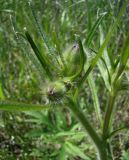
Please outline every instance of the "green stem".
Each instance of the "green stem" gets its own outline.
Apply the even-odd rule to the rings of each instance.
[[[112,119],[113,109],[114,108],[113,105],[114,107],[115,97],[116,97],[115,94],[110,93],[108,100],[107,107],[104,120],[103,129],[103,139],[106,139],[108,136],[110,131],[110,127]]]
[[[14,102],[4,101],[0,101],[0,110],[9,111],[31,111],[29,110],[34,111],[32,110],[38,111],[39,110],[40,111],[45,109],[49,109],[50,107],[46,105],[34,104],[30,104],[20,103]]]
[[[99,159],[102,160],[111,160],[111,158],[109,158],[108,154],[108,150],[107,146],[104,141],[100,138],[92,126],[89,122],[85,115],[83,113],[80,109],[79,104],[75,103],[73,100],[69,99],[70,100],[69,107],[81,123],[83,127],[84,127],[92,141],[93,141],[97,149],[97,151],[99,154]]]

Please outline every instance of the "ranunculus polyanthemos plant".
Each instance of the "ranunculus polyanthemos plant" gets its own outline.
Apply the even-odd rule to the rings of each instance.
[[[103,57],[103,53],[109,42],[115,30],[118,26],[126,8],[128,1],[126,1],[121,9],[119,15],[109,30],[107,34],[105,39],[101,45],[97,53],[89,61],[88,58],[85,47],[90,47],[89,46],[93,38],[95,32],[97,28],[101,23],[106,14],[101,15],[97,20],[95,24],[92,28],[86,40],[86,46],[82,42],[80,37],[76,35],[76,43],[62,54],[57,51],[51,47],[49,42],[45,33],[41,28],[34,11],[32,4],[30,4],[30,7],[39,32],[45,44],[47,49],[47,53],[42,53],[34,41],[31,35],[27,29],[25,29],[25,35],[22,36],[30,46],[33,51],[34,56],[33,59],[36,59],[40,65],[40,70],[42,70],[46,78],[45,82],[47,86],[42,91],[45,96],[46,100],[46,104],[31,104],[17,103],[5,101],[0,101],[0,110],[15,111],[19,111],[42,110],[51,108],[52,104],[55,107],[68,107],[73,112],[75,116],[80,122],[85,129],[92,141],[95,146],[97,154],[97,158],[101,160],[112,160],[113,157],[110,145],[111,145],[112,136],[122,129],[118,129],[117,131],[113,130],[113,125],[112,121],[115,114],[113,114],[115,109],[115,101],[118,94],[120,90],[125,90],[129,88],[129,84],[123,85],[123,79],[129,56],[129,35],[127,35],[124,45],[121,51],[119,59],[114,60],[114,68],[109,67],[107,63],[107,57]],[[108,86],[108,93],[107,104],[103,104],[107,107],[106,108],[103,116],[100,108],[98,104],[98,100],[95,85],[93,78],[92,72],[97,64],[99,68],[99,61],[105,65],[105,69],[104,72],[107,73],[107,82],[105,82]],[[80,106],[79,98],[85,83],[88,82],[91,88],[93,96],[95,103],[95,110],[97,118],[99,123],[100,129],[99,134],[96,130],[91,124],[89,120],[87,115],[84,114]],[[17,33],[17,37],[22,34]]]

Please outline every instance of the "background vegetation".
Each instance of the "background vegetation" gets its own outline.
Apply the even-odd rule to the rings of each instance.
[[[103,43],[109,31],[117,19],[125,0],[37,0],[33,0],[33,7],[30,7],[27,0],[0,0],[0,101],[6,100],[15,102],[19,102],[31,104],[44,104],[46,100],[44,92],[46,88],[46,75],[42,70],[40,64],[36,60],[28,43],[24,40],[25,32],[25,27],[29,32],[41,52],[55,54],[58,58],[60,53],[65,53],[69,51],[76,42],[75,35],[77,35],[81,38],[87,59],[85,70],[93,57],[94,57]],[[50,109],[41,111],[16,112],[0,111],[0,160],[12,160],[16,159],[23,160],[71,160],[96,160],[96,153],[94,147],[85,132],[83,128],[68,108],[58,106],[57,108],[55,103]],[[129,44],[127,38],[129,35],[129,5],[126,5],[126,9],[123,15],[117,24],[116,28],[104,50],[103,55],[88,78],[84,83],[83,87],[79,95],[79,99],[80,107],[87,116],[93,127],[100,132],[100,119],[99,112],[96,107],[100,108],[102,114],[104,113],[109,93],[111,89],[111,79],[116,72],[122,52]],[[118,96],[116,97],[115,106],[114,129],[123,128],[122,132],[114,135],[111,141],[114,160],[129,160],[129,138],[128,134],[129,108],[129,64],[126,56],[127,63],[123,75],[122,84]],[[44,34],[43,36],[48,43],[44,43],[39,35],[40,31],[35,22],[35,13]],[[49,66],[55,77],[58,76],[54,72],[54,66]],[[78,66],[78,61],[76,61],[75,66]],[[52,45],[52,50],[48,47]],[[56,63],[54,59],[53,57],[53,63]],[[58,71],[58,65],[55,65]],[[127,47],[127,53],[129,48]]]

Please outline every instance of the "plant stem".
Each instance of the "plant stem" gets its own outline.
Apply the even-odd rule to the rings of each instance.
[[[111,160],[113,159],[109,158],[108,150],[107,146],[103,140],[101,139],[92,126],[89,122],[85,115],[84,114],[80,109],[79,104],[74,102],[74,101],[70,99],[69,107],[81,123],[87,132],[91,139],[94,143],[96,147],[97,151],[99,154],[99,160]]]
[[[35,104],[30,104],[20,103],[14,102],[4,101],[0,101],[0,110],[7,111],[40,111],[45,109],[49,109],[51,107],[47,105]]]
[[[108,99],[107,107],[104,120],[103,129],[103,139],[106,139],[108,136],[110,128],[112,117],[113,112],[113,108],[115,100],[115,96],[116,97],[114,93],[112,94],[111,92]]]

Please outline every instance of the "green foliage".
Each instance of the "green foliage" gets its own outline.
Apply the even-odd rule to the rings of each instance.
[[[124,152],[123,151],[123,156],[122,156],[121,160],[128,160],[129,158],[129,151],[128,150]]]
[[[44,144],[46,144],[46,147],[50,147],[50,149],[53,154],[50,155],[51,158],[57,157],[57,158],[62,156],[63,153],[64,155],[64,159],[67,159],[67,155],[70,155],[71,158],[74,157],[78,156],[84,158],[84,159],[88,159],[88,156],[85,156],[85,155],[82,148],[81,150],[79,146],[76,146],[77,142],[79,144],[81,140],[81,139],[85,137],[85,132],[76,130],[78,126],[76,123],[72,123],[68,128],[68,121],[66,121],[66,116],[67,110],[64,110],[64,113],[59,110],[60,109],[57,109],[48,111],[44,112],[27,112],[25,113],[31,117],[26,121],[36,125],[42,125],[42,127],[35,127],[38,129],[33,129],[28,132],[25,136],[29,138],[33,138],[40,137],[40,141]],[[42,153],[42,149],[40,149],[39,151],[40,155]],[[58,116],[56,113],[55,115],[55,110],[58,112]],[[44,157],[48,157],[47,153]]]
[[[0,5],[0,43],[2,44],[0,48],[0,108],[1,112],[0,129],[1,129],[0,136],[0,159],[28,159],[73,160],[77,159],[94,160],[99,157],[102,160],[108,160],[117,159],[118,155],[117,148],[123,152],[123,160],[128,159],[128,152],[124,151],[124,141],[129,138],[125,131],[128,130],[127,118],[129,100],[128,96],[129,84],[129,55],[128,16],[128,0],[123,1],[83,0],[78,1],[74,0],[68,1],[62,0],[50,1],[52,0],[23,1],[11,0],[7,1],[1,0]],[[16,112],[11,111],[22,111],[22,113]]]

